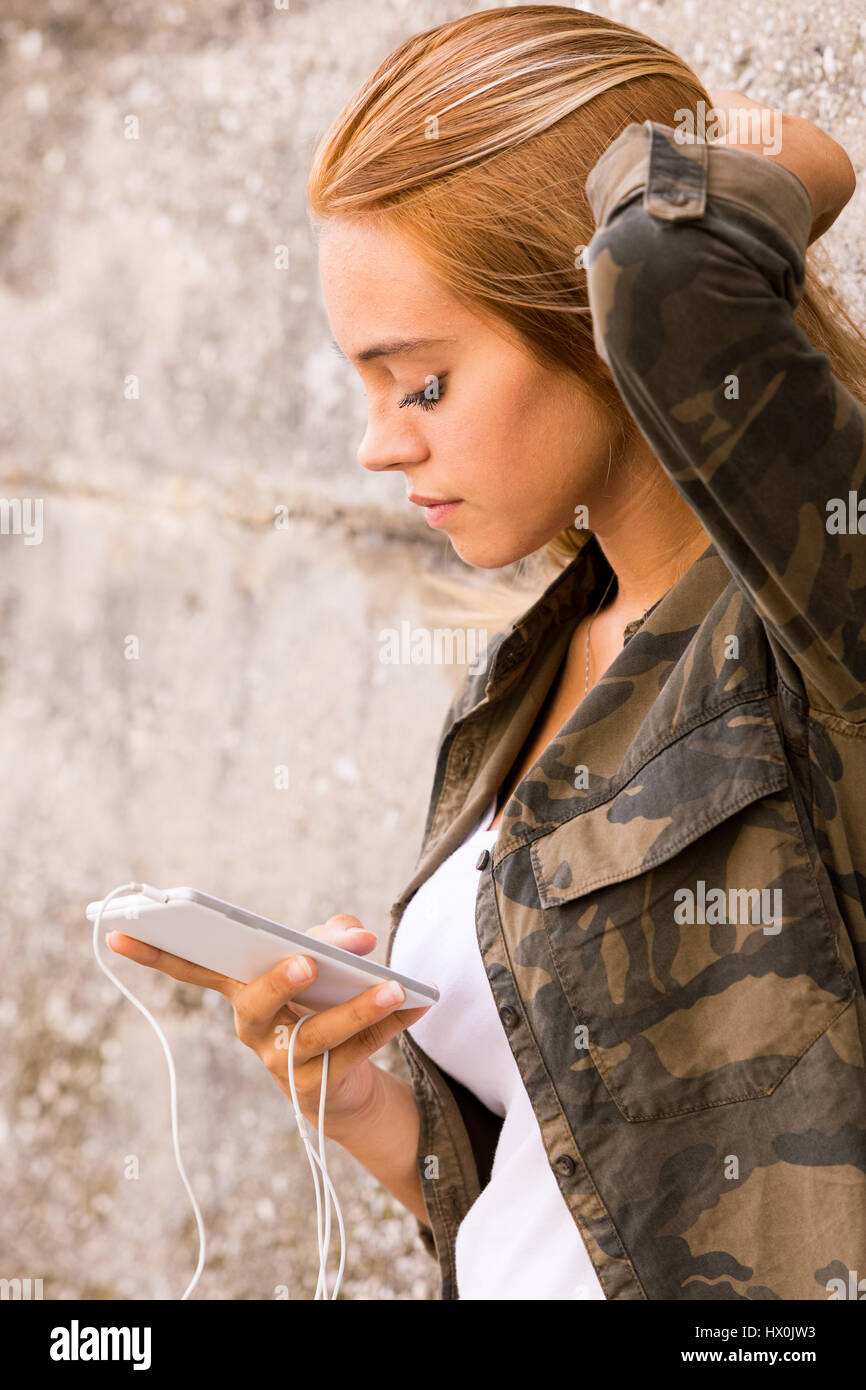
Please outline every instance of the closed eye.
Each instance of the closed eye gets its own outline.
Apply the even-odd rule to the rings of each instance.
[[[406,395],[399,401],[399,408],[411,405],[416,405],[425,410],[433,409],[444,394],[443,386],[447,373],[440,376],[431,376],[427,381],[425,387],[415,392]]]

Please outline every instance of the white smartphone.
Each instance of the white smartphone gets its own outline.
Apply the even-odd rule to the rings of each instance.
[[[112,929],[247,984],[293,954],[312,956],[318,966],[317,978],[287,1005],[296,1011],[316,1012],[347,1001],[379,981],[395,979],[405,987],[407,997],[400,1008],[429,1007],[439,1000],[438,988],[333,945],[188,887],[156,890],[158,897],[137,894],[114,897],[103,912],[102,923],[108,933]],[[95,922],[101,902],[88,904],[85,916]]]

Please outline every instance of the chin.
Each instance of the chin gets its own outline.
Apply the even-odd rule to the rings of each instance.
[[[546,543],[544,538],[534,544],[527,541],[521,542],[517,540],[505,541],[501,538],[484,540],[465,536],[449,536],[451,545],[459,557],[468,565],[474,568],[493,570],[504,568],[529,555]]]

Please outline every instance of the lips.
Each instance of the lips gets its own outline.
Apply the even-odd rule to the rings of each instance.
[[[408,500],[416,505],[425,507],[447,505],[463,499],[445,498],[444,499],[424,496],[419,494],[411,493],[408,496]]]
[[[423,504],[425,520],[429,526],[436,528],[444,525],[446,519],[450,518],[458,506],[462,504],[460,499],[449,501]]]

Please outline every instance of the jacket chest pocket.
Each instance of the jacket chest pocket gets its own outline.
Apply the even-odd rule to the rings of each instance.
[[[767,705],[756,702],[722,714],[683,736],[644,766],[612,799],[579,815],[532,843],[531,859],[544,922],[557,974],[574,1018],[576,1047],[585,1046],[624,1118],[641,1121],[769,1095],[854,996],[825,913],[795,807],[782,745]]]

